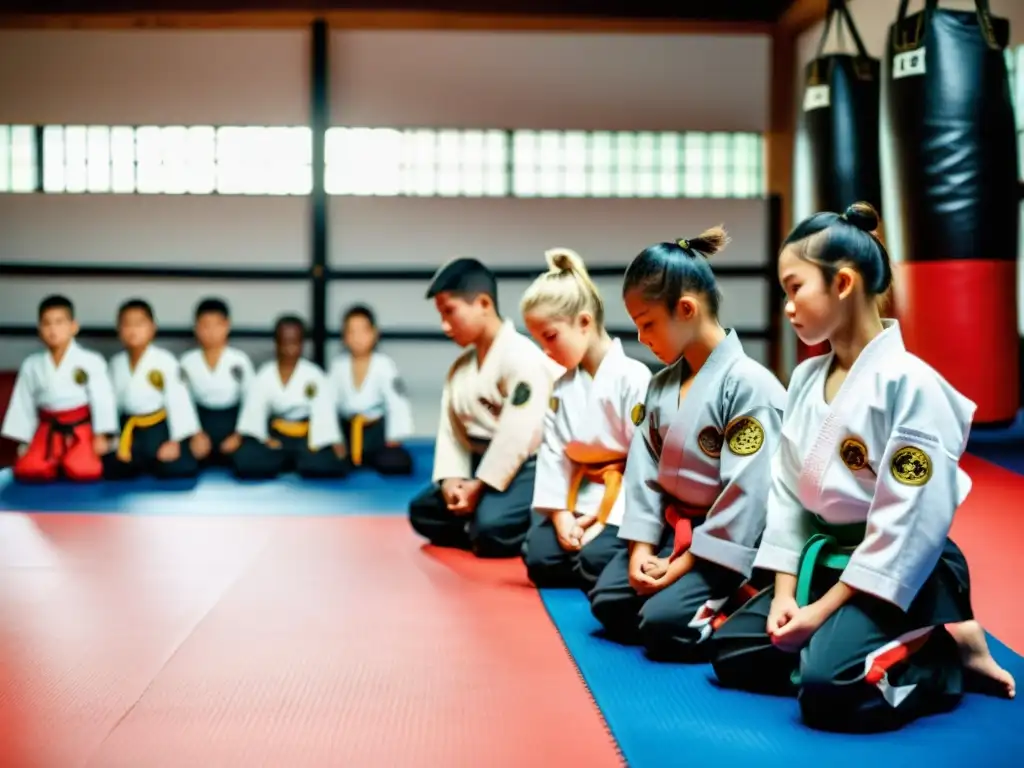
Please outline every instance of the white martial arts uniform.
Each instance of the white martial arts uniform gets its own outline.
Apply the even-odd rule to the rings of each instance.
[[[236,348],[228,346],[221,353],[216,365],[212,369],[208,364],[203,350],[198,348],[186,352],[181,358],[180,365],[193,400],[199,408],[217,411],[236,407],[240,405],[250,388],[255,377],[255,370],[250,358],[246,353]]]
[[[117,408],[106,362],[100,355],[84,348],[72,339],[59,366],[55,365],[51,354],[47,349],[28,356],[20,367],[2,427],[2,435],[18,443],[31,443],[40,425],[39,411],[58,413],[89,407],[92,432],[98,435],[112,435],[118,432]]]
[[[681,405],[679,391],[690,371],[683,358],[654,377],[643,411],[643,419],[637,431],[627,460],[626,489],[626,513],[620,529],[620,537],[657,546],[663,537],[667,509],[678,508],[681,516],[704,521],[693,527],[691,553],[748,577],[751,573],[757,544],[765,523],[772,454],[778,443],[786,390],[772,373],[746,355],[734,330],[729,332],[697,373]]]
[[[343,443],[337,419],[333,394],[326,375],[320,367],[308,360],[300,359],[286,385],[281,382],[277,361],[270,361],[261,366],[241,410],[237,430],[241,435],[250,437],[264,444],[270,436],[271,421],[278,420],[289,423],[308,422],[308,447],[313,451]]]
[[[735,331],[729,331],[694,377],[681,404],[679,391],[692,374],[684,358],[654,375],[645,402],[633,414],[638,425],[628,454],[625,478],[626,509],[618,534],[623,539],[652,545],[655,553],[674,560],[688,551],[694,556],[693,568],[649,598],[638,595],[629,582],[629,552],[622,552],[609,563],[591,594],[592,611],[612,637],[638,639],[658,658],[689,658],[708,637],[730,602],[742,595],[741,587],[751,575],[757,545],[764,526],[772,454],[778,443],[786,390],[772,373],[746,355]]]
[[[141,429],[147,425],[145,417],[164,412],[170,441],[182,442],[200,431],[196,410],[187,387],[184,382],[177,359],[168,351],[151,344],[142,355],[133,371],[130,367],[128,351],[117,353],[110,361],[110,375],[116,396],[118,409],[123,420],[139,419]]]
[[[493,342],[482,365],[478,363],[475,350],[469,350],[458,359],[450,370],[443,394],[433,474],[434,483],[449,478],[478,478],[493,489],[501,491],[506,489],[524,462],[535,454],[541,442],[546,411],[549,405],[554,380],[564,372],[563,368],[552,361],[529,339],[517,331],[511,321],[506,320]],[[473,471],[473,453],[483,453],[478,467]]]
[[[543,514],[569,509],[578,514],[598,514],[606,494],[606,486],[596,482],[585,482],[579,487],[575,505],[570,509],[568,501],[575,478],[582,466],[567,455],[567,447],[572,445],[571,453],[605,454],[604,459],[593,463],[610,463],[614,455],[620,457],[623,466],[635,428],[630,416],[632,409],[644,400],[652,375],[648,366],[625,355],[620,341],[615,340],[592,379],[589,374],[579,369],[566,372],[555,384],[544,426],[543,441],[538,453],[533,507]],[[620,525],[625,507],[625,494],[617,493],[602,524]]]
[[[815,602],[839,579],[856,590],[853,598],[824,620],[799,656],[775,649],[764,628],[775,589],[769,588],[741,608],[716,634],[718,678],[727,686],[782,692],[799,685],[804,719],[815,727],[866,730],[891,727],[960,697],[962,686],[957,649],[944,630],[933,638],[933,627],[971,618],[967,564],[948,536],[955,510],[968,494],[972,483],[957,463],[964,452],[975,407],[923,361],[906,351],[897,322],[886,320],[883,331],[863,349],[831,403],[825,402],[825,387],[835,355],[813,357],[798,366],[791,379],[780,448],[775,457],[766,528],[754,563],[758,568],[799,576],[795,595],[800,606]],[[859,682],[875,687],[877,695],[870,695]]]
[[[815,532],[812,513],[828,524],[866,523],[868,530],[840,578],[850,586],[907,609],[938,561],[950,529],[955,510],[967,496],[972,482],[957,464],[965,450],[975,405],[954,389],[928,365],[905,350],[898,325],[887,320],[886,329],[863,350],[831,405],[824,401],[824,388],[833,356],[829,354],[809,359],[796,369],[791,381],[781,449],[775,459],[767,525],[755,565],[773,571],[797,574],[802,548]]]
[[[443,394],[431,487],[413,499],[408,510],[413,528],[436,545],[471,548],[481,557],[510,557],[519,555],[530,524],[535,472],[534,456],[541,442],[545,415],[550,402],[553,383],[565,370],[547,357],[532,341],[517,331],[511,321],[505,321],[481,364],[472,349],[457,358],[448,375]],[[449,510],[439,488],[445,479],[478,479],[485,487],[472,516],[457,515]]]
[[[360,415],[369,424],[384,418],[385,439],[389,443],[400,442],[409,438],[413,433],[412,409],[396,365],[391,358],[381,352],[373,352],[363,382],[357,386],[354,380],[353,359],[349,354],[342,354],[331,363],[329,378],[334,389],[338,414],[347,422]]]

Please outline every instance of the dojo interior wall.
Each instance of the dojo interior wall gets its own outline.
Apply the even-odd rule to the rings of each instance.
[[[765,131],[768,115],[770,37],[763,35],[726,36],[398,31],[336,31],[331,34],[330,94],[333,124],[378,127],[714,131]],[[203,30],[0,30],[0,124],[133,125],[308,125],[309,34],[307,30],[253,31]],[[329,262],[331,267],[432,267],[456,255],[475,255],[497,266],[543,267],[543,250],[556,244],[575,247],[593,264],[621,265],[652,240],[694,235],[709,225],[725,222],[735,242],[720,258],[738,266],[767,262],[768,205],[763,199],[566,199],[332,196],[329,205]],[[0,262],[276,269],[308,266],[311,213],[308,198],[296,196],[57,194],[0,194]],[[276,315],[291,311],[310,318],[310,294],[307,281],[173,280],[162,278],[37,278],[5,276],[0,285],[0,325],[34,323],[36,303],[48,292],[65,292],[76,302],[83,325],[110,326],[118,302],[134,294],[151,299],[162,326],[187,328],[196,299],[214,293],[227,297],[239,326],[269,329]],[[382,282],[332,282],[328,298],[329,327],[335,331],[343,308],[355,300],[371,303],[383,328],[435,331],[438,321],[421,283],[392,278]],[[458,351],[444,340],[383,343],[408,379],[419,434],[434,432],[442,377]],[[763,328],[769,300],[765,281],[754,278],[724,280],[724,321],[744,327]],[[13,369],[37,345],[31,338],[0,338],[0,369]],[[600,280],[608,300],[610,326],[626,326],[616,279]],[[502,310],[518,321],[518,298],[526,281],[508,281],[500,287]],[[237,342],[260,362],[271,355],[271,342],[262,339]],[[753,355],[765,361],[767,345],[755,339],[746,345]],[[116,351],[116,342],[88,341],[106,354]],[[167,340],[165,345],[178,352],[187,344]]]
[[[895,19],[899,4],[898,0],[848,0],[847,4],[869,55],[883,59],[888,30]],[[798,121],[794,170],[793,199],[792,213],[796,221],[811,213],[810,200],[811,186],[806,158],[802,151],[805,147],[806,135],[800,130]],[[1010,45],[1014,48],[1024,44],[1024,0],[989,0],[992,14],[1010,20]],[[824,23],[818,23],[800,36],[797,43],[796,77],[797,81],[796,93],[802,98],[804,83],[804,66],[815,57]],[[1018,295],[1019,307],[1018,320],[1021,335],[1024,336],[1024,265],[1018,268]],[[975,0],[943,0],[939,6],[945,9],[974,11]],[[892,228],[898,225],[899,208],[887,202],[886,192],[883,188],[883,202],[886,206],[886,227]],[[923,0],[911,0],[907,13],[915,13],[923,7]],[[890,250],[896,261],[904,258],[897,245]],[[835,49],[836,37],[833,30],[826,51]],[[1024,242],[1021,243],[1018,259],[1024,258]],[[1017,101],[1018,116],[1024,108],[1024,104]],[[1024,241],[1024,219],[1022,219],[1021,236]],[[847,46],[853,44],[847,34]],[[1019,115],[1018,126],[1024,124]]]

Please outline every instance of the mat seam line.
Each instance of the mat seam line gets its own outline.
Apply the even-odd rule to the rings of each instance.
[[[557,622],[552,614],[547,602],[544,598],[545,589],[540,589],[538,593],[538,597],[557,634],[563,650],[570,661],[597,713],[604,729],[608,735],[621,764],[626,768],[630,765],[621,745],[596,698],[594,693],[574,655],[571,651]]]
[[[217,597],[194,623],[188,631],[163,662],[144,687],[136,699],[115,722],[82,764],[87,767],[92,765],[96,756],[114,733],[138,706],[160,675],[170,664],[182,648],[228,593],[251,568],[256,561],[269,546],[271,540],[269,536],[267,541],[253,554]]]

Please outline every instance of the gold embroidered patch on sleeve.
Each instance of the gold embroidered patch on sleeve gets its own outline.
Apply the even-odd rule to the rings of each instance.
[[[918,447],[908,445],[897,450],[894,454],[891,461],[891,473],[898,482],[910,486],[921,486],[928,482],[932,474],[932,463],[927,453]]]
[[[763,445],[765,436],[763,428],[757,419],[751,416],[739,416],[727,425],[725,432],[726,441],[731,452],[739,456],[748,456],[757,453]]]

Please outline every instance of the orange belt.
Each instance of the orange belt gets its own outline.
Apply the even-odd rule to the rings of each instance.
[[[570,481],[567,499],[567,509],[575,512],[578,495],[584,479],[588,481],[605,485],[605,491],[597,512],[597,521],[603,525],[610,515],[621,488],[626,458],[626,454],[601,447],[597,447],[574,441],[569,443],[565,449],[565,454],[574,464],[573,473]]]
[[[350,420],[351,430],[349,451],[352,464],[356,466],[361,466],[363,458],[364,440],[364,430],[368,427],[378,422],[380,418],[370,419],[362,414],[357,414]]]
[[[669,560],[674,560],[688,550],[692,542],[693,528],[692,521],[706,516],[708,510],[683,504],[678,501],[674,500],[666,505],[665,513],[666,521],[674,529],[674,537],[673,552]]]

